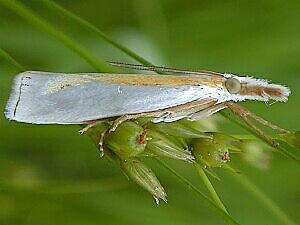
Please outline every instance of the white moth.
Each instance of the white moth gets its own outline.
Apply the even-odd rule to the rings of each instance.
[[[120,117],[124,119],[136,118],[142,116],[153,117],[153,122],[170,122],[185,118],[192,120],[203,118],[228,107],[243,118],[246,111],[232,102],[255,100],[266,102],[270,100],[287,102],[290,91],[287,87],[276,84],[272,84],[267,81],[250,77],[242,77],[231,74],[206,71],[194,71],[173,69],[169,68],[115,63],[111,65],[146,70],[160,71],[171,73],[171,75],[127,74],[90,73],[74,74],[28,71],[18,74],[15,78],[11,94],[6,107],[5,115],[9,120],[37,124],[88,124],[94,121],[114,117]],[[261,123],[262,119],[247,111],[247,115],[251,116]],[[273,126],[264,121],[267,126]],[[118,123],[124,121],[119,118]]]

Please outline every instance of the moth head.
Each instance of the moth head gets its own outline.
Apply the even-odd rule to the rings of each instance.
[[[237,101],[242,101],[247,99],[252,100],[267,101],[271,100],[284,102],[288,100],[288,96],[290,95],[290,89],[284,85],[273,84],[266,80],[258,79],[251,77],[241,77],[229,74],[225,74],[226,79],[224,85],[227,92],[232,95],[232,100]]]

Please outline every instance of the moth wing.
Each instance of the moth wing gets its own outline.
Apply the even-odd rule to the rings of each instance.
[[[195,86],[178,86],[136,85],[109,83],[104,81],[100,81],[93,78],[104,74],[77,74],[69,75],[57,73],[37,72],[25,72],[16,76],[11,95],[7,105],[5,114],[8,119],[29,123],[44,124],[79,124],[87,121],[129,114],[134,114],[165,109],[184,104],[205,97],[201,87]]]

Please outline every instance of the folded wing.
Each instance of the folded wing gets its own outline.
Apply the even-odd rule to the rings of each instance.
[[[77,74],[69,75],[57,73],[37,72],[25,72],[18,75],[15,79],[12,92],[6,108],[5,114],[8,119],[23,122],[41,124],[79,124],[87,121],[129,114],[133,114],[145,112],[150,112],[165,109],[197,100],[206,97],[202,86],[181,85],[177,86],[167,85],[140,85],[116,83],[106,82],[105,79],[97,79],[105,74]]]

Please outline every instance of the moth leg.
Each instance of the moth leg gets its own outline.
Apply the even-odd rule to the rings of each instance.
[[[222,103],[216,104],[200,110],[192,114],[187,117],[188,120],[193,121],[198,120],[202,118],[207,117],[227,107],[226,103],[224,102]]]
[[[290,133],[289,131],[282,128],[266,120],[252,112],[245,108],[239,105],[232,102],[229,102],[228,105],[228,107],[235,108],[237,110],[242,111],[245,115],[249,116],[261,124],[274,130],[283,133]]]
[[[216,100],[212,99],[200,99],[202,100],[198,100],[181,105],[173,107],[170,108],[162,111],[160,115],[152,120],[152,122],[156,123],[161,122],[172,122],[185,118],[189,118],[189,116],[193,115],[196,113],[206,109],[210,107],[212,107],[216,104]]]
[[[229,109],[242,120],[251,128],[261,137],[268,143],[276,147],[280,144],[274,140],[266,134],[260,129],[256,126],[247,118],[250,114],[248,113],[250,112],[249,110],[245,110],[243,107],[239,106],[236,104],[231,102],[227,102],[227,104],[226,104]]]
[[[103,131],[100,135],[100,138],[98,144],[99,149],[100,157],[103,157],[105,152],[104,148],[105,144],[105,139],[109,132],[109,127]]]
[[[143,113],[133,114],[124,115],[119,117],[115,120],[113,122],[108,131],[109,133],[115,131],[120,124],[128,120],[136,119],[140,117],[154,117],[162,113],[160,111],[156,111],[156,112]]]
[[[137,118],[139,117],[138,115],[140,114],[137,114],[133,115],[124,115],[119,117],[115,120],[113,122],[108,131],[109,133],[115,131],[120,124],[128,120]]]
[[[101,132],[98,144],[99,154],[100,152],[100,157],[103,157],[104,155],[104,144],[105,138],[108,132],[109,128],[109,127],[107,128],[103,131]],[[88,123],[87,124],[85,127],[80,130],[79,131],[80,134],[83,134],[93,127],[106,121],[104,120],[94,120],[96,121],[92,121]]]
[[[96,121],[92,121],[88,123],[87,124],[85,127],[79,130],[79,133],[82,134],[86,133],[89,129],[99,124],[104,122],[104,120],[94,120]]]

